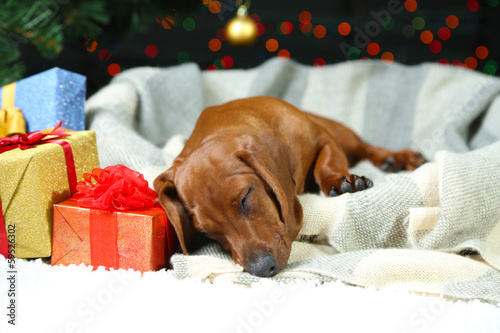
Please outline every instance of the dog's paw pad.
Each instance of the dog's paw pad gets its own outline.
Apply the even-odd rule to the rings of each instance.
[[[365,178],[364,176],[362,177],[365,182],[366,186],[367,189],[373,187],[374,185],[373,181],[371,179]]]
[[[329,196],[330,197],[334,197],[338,196],[338,194],[335,190],[334,186],[332,185],[330,189]]]
[[[344,176],[337,182],[337,186],[332,185],[329,190],[329,197],[334,197],[346,193],[352,193],[365,190],[372,187],[374,185],[372,180],[363,176],[362,177],[355,175],[351,175],[350,177]]]
[[[421,153],[409,150],[402,150],[397,152],[383,160],[380,165],[380,169],[385,172],[398,172],[404,170],[414,170],[422,165],[427,162]]]
[[[356,191],[360,191],[365,189],[366,188],[364,180],[361,178],[359,178],[355,180],[355,187]]]
[[[380,169],[385,172],[389,172],[389,171],[393,170],[396,163],[396,159],[392,156],[384,160],[383,164],[381,165]]]
[[[344,180],[340,187],[341,193],[351,193],[353,192],[353,188],[351,184],[349,183],[347,179],[344,179]]]

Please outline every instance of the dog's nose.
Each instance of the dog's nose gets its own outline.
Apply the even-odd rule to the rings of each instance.
[[[272,277],[278,273],[278,265],[273,255],[266,253],[262,253],[256,257],[248,263],[247,272],[253,275],[261,277]]]

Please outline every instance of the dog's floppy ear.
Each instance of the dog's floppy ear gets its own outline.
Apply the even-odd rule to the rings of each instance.
[[[175,230],[184,254],[188,254],[187,249],[194,235],[194,226],[189,216],[179,198],[176,187],[174,183],[175,171],[177,170],[173,167],[159,175],[154,181],[153,185],[155,190],[158,194],[160,203],[165,210],[166,213]]]
[[[242,135],[240,138],[240,149],[235,154],[255,171],[271,188],[278,202],[280,210],[280,217],[287,227],[291,236],[294,237],[298,234],[302,225],[302,208],[296,194],[295,179],[295,174],[298,167],[298,163],[288,147],[280,140],[271,134],[264,131],[256,135]]]

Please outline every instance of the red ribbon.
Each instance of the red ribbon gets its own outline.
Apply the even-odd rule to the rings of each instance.
[[[35,131],[30,133],[24,134],[17,134],[10,137],[6,137],[0,138],[0,154],[4,152],[19,148],[23,150],[33,148],[38,144],[48,143],[52,139],[56,139],[68,136],[70,136],[70,134],[64,132],[65,128],[60,128],[62,125],[62,119],[57,126],[50,132],[45,134],[41,131]],[[56,136],[55,138],[47,139],[48,136]]]
[[[0,154],[17,148],[24,150],[37,147],[36,145],[51,143],[59,144],[63,149],[65,156],[71,194],[75,193],[77,189],[77,183],[76,170],[74,160],[74,158],[70,144],[68,142],[58,139],[69,136],[71,135],[65,132],[65,127],[61,128],[62,124],[62,119],[50,133],[44,133],[41,131],[37,131],[25,134],[17,134],[10,137],[6,137],[0,138]]]
[[[91,264],[94,270],[103,265],[107,269],[111,268],[115,269],[119,269],[118,238],[118,230],[117,211],[91,209],[89,215],[89,232],[90,242]],[[162,218],[166,223],[164,230],[157,230],[158,234],[157,237],[165,237],[165,264],[168,265],[169,258],[175,252],[178,245],[177,237],[174,228],[168,221],[165,211],[157,201],[152,208],[157,210],[162,213]]]
[[[118,238],[117,213],[116,211],[97,210],[91,209],[89,217],[89,227],[91,251],[91,263],[95,269],[100,266],[117,269],[119,268],[119,262],[117,238]]]
[[[2,255],[6,258],[8,258],[8,251],[9,243],[7,237],[6,229],[5,225],[5,221],[3,216],[1,200],[0,201],[0,255]]]
[[[130,210],[148,208],[153,206],[157,197],[157,193],[150,188],[143,175],[122,165],[108,166],[104,169],[96,168],[90,173],[84,173],[84,181],[77,182],[77,192],[72,196],[81,207],[109,210],[127,211]]]

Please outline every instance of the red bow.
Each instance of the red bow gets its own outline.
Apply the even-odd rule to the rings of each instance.
[[[77,185],[77,192],[73,197],[81,207],[124,211],[134,209],[148,208],[153,206],[157,197],[156,192],[150,188],[143,175],[122,165],[116,165],[107,167],[103,169],[97,168],[90,173],[84,173],[84,181],[79,181]]]
[[[65,128],[61,128],[62,124],[62,119],[51,132],[45,134],[41,131],[35,131],[30,133],[24,134],[17,134],[10,137],[4,137],[0,138],[0,153],[12,150],[16,148],[19,148],[23,150],[31,148],[34,148],[36,144],[49,143],[48,140],[58,139],[64,137],[70,136],[70,134],[64,132]],[[48,139],[47,136],[55,136]]]

